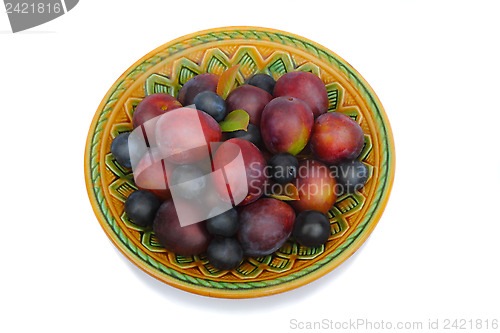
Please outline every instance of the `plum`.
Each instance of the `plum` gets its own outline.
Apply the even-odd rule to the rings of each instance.
[[[335,165],[330,166],[330,168],[335,177],[337,184],[337,195],[348,193],[353,193],[356,191],[360,191],[364,186],[369,176],[369,170],[367,165],[360,161],[355,160],[353,161],[345,162]]]
[[[176,192],[173,194],[174,198],[178,196],[185,199],[194,199],[199,197],[205,193],[203,193],[207,187],[206,180],[203,170],[199,167],[193,164],[178,165],[171,174],[170,178],[168,178],[170,188],[172,192]]]
[[[247,128],[247,130],[239,130],[231,132],[225,132],[226,138],[228,139],[235,138],[239,138],[244,139],[249,141],[258,147],[262,146],[261,134],[258,126],[252,125],[254,124],[249,124]]]
[[[187,108],[181,108],[169,112],[160,117],[156,125],[156,142],[164,158],[171,162],[178,164],[185,164],[197,162],[209,156],[209,143],[221,141],[222,132],[220,126],[211,116],[204,112],[195,109]]]
[[[235,205],[245,205],[255,201],[263,194],[265,181],[267,177],[266,172],[266,162],[260,150],[250,142],[246,140],[238,138],[234,138],[226,141],[219,147],[214,156],[213,160],[215,172],[212,175],[213,183],[218,193],[222,200],[228,200],[228,186],[231,192],[231,199]],[[242,160],[237,158],[241,154]]]
[[[112,154],[115,158],[118,163],[122,166],[129,169],[132,168],[130,155],[128,141],[130,133],[122,133],[114,138],[111,144],[110,150]]]
[[[204,91],[208,91],[217,92],[217,85],[219,80],[219,76],[215,74],[211,73],[204,73],[195,76],[186,82],[182,87],[179,92],[177,97],[180,103],[184,106],[194,104],[194,98],[200,93]]]
[[[295,220],[292,234],[296,241],[303,246],[315,248],[325,244],[329,237],[331,232],[331,227],[330,222],[326,215],[318,211],[312,210],[307,210],[300,213]]]
[[[212,116],[217,122],[221,122],[225,117],[227,112],[226,104],[223,98],[216,93],[211,91],[205,91],[200,93],[194,98],[193,102],[197,110],[203,111]]]
[[[171,195],[168,184],[167,177],[169,178],[175,167],[170,163],[168,161],[162,160],[160,152],[156,149],[152,149],[144,155],[134,169],[134,179],[136,186],[140,189],[149,191],[156,195],[161,201],[168,199]]]
[[[181,255],[196,255],[206,251],[210,242],[212,237],[208,232],[206,228],[205,222],[201,222],[185,226],[181,226],[177,212],[180,209],[191,212],[192,218],[196,219],[198,213],[195,206],[189,207],[189,203],[180,201],[176,201],[174,206],[174,200],[170,199],[162,204],[158,210],[153,223],[153,230],[159,242],[169,251]]]
[[[241,109],[249,113],[250,123],[259,126],[260,124],[261,114],[264,108],[273,98],[271,94],[260,88],[250,85],[243,85],[233,90],[226,98],[227,111],[228,113],[232,111]]]
[[[273,93],[274,87],[276,82],[273,77],[267,74],[261,73],[259,73],[254,75],[248,80],[247,84],[258,87],[266,91],[270,94],[272,95]]]
[[[210,244],[207,250],[207,256],[210,264],[214,267],[220,270],[231,270],[237,268],[243,259],[243,251],[241,246],[237,240],[233,238],[219,238],[221,239],[214,238]]]
[[[328,164],[336,164],[356,159],[362,151],[364,143],[364,134],[359,124],[349,117],[343,114],[335,112],[331,112],[320,116],[315,121],[310,141],[313,154],[321,161]]]
[[[206,222],[206,227],[210,234],[218,236],[227,237],[231,237],[235,235],[239,227],[239,220],[237,211],[233,208],[210,218]],[[214,210],[219,208],[215,207]]]
[[[290,236],[292,231],[295,218],[295,214],[292,208],[287,204],[279,200],[271,198],[263,198],[244,207],[240,214],[240,228],[238,234],[238,238],[243,248],[244,254],[249,256],[256,257],[268,255],[279,249]]]
[[[274,97],[287,96],[298,98],[304,101],[310,108],[315,118],[327,111],[329,103],[326,87],[319,77],[309,72],[297,71],[295,72],[290,72],[283,75],[278,79],[274,87],[273,94]]]
[[[297,213],[307,210],[316,210],[325,213],[332,207],[336,200],[336,182],[334,177],[331,173],[329,168],[324,164],[315,160],[300,161],[298,169],[297,176],[294,183],[299,193],[299,200],[291,201],[291,205],[293,206]]]
[[[130,194],[127,198],[125,202],[124,209],[126,213],[130,220],[135,224],[139,226],[146,227],[152,225],[156,214],[161,204],[160,200],[152,193],[148,191],[142,190],[136,190]]]
[[[134,111],[132,121],[134,129],[141,125],[147,121],[152,119],[163,114],[168,111],[182,107],[181,103],[176,99],[168,94],[162,93],[156,93],[147,96],[138,104]]]
[[[262,138],[265,145],[270,152],[274,154],[285,152],[295,155],[301,151],[306,145],[309,139],[314,121],[312,112],[308,105],[301,100],[293,97],[277,97],[267,104],[262,112],[261,125],[260,124]]]
[[[294,156],[288,153],[280,153],[275,155],[268,161],[268,165],[270,168],[270,176],[274,182],[281,184],[291,183],[296,177],[299,162]]]

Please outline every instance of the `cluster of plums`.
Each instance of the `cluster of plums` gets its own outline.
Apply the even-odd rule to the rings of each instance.
[[[136,225],[152,227],[159,242],[168,250],[181,255],[194,255],[206,252],[211,265],[222,270],[235,269],[245,256],[259,257],[270,254],[279,249],[290,236],[303,246],[318,247],[326,242],[331,232],[329,221],[325,214],[335,202],[338,195],[361,190],[369,176],[367,166],[357,159],[364,145],[364,134],[359,124],[347,116],[336,112],[327,112],[329,102],[325,85],[318,76],[308,72],[297,71],[285,74],[276,81],[267,74],[255,74],[244,84],[232,90],[225,99],[217,94],[218,75],[208,73],[197,75],[183,85],[176,99],[168,94],[158,93],[147,96],[137,106],[133,115],[133,128],[138,128],[150,120],[171,111],[194,104],[197,112],[179,112],[167,121],[158,120],[154,134],[158,147],[143,157],[134,169],[134,179],[139,190],[132,192],[125,202],[125,213]],[[170,190],[168,181],[181,185],[188,178],[196,179],[209,173],[213,175],[212,179],[215,191],[223,199],[231,183],[231,197],[243,197],[239,202],[230,201],[234,207],[199,223],[181,226]],[[219,123],[233,110],[244,110],[249,116],[248,129],[222,133]],[[111,153],[122,166],[130,168],[129,133],[122,133],[114,139],[111,146]],[[272,193],[272,188],[281,188],[288,184],[294,185],[298,196],[292,200],[279,200]],[[192,149],[192,141],[201,125],[205,145],[220,143],[216,150],[207,155],[207,149]],[[235,146],[241,154],[247,179],[230,167],[235,155]],[[191,182],[182,194],[188,200],[190,195],[203,193],[205,185],[201,182]],[[212,170],[201,170],[195,163],[210,158]],[[182,174],[184,178],[178,180],[175,174]],[[224,168],[224,173],[212,172]]]

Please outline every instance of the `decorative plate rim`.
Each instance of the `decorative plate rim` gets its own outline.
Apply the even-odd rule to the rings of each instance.
[[[94,212],[106,234],[118,249],[137,266],[152,276],[170,285],[183,290],[205,296],[225,298],[246,298],[259,297],[276,294],[299,287],[317,279],[339,266],[363,244],[377,224],[387,203],[393,185],[395,170],[395,150],[393,136],[390,124],[381,103],[373,90],[360,74],[344,60],[333,52],[319,44],[297,35],[288,32],[267,28],[247,26],[233,26],[203,30],[180,37],[162,45],[145,55],[126,70],[115,82],[103,98],[92,121],[86,142],[84,167],[87,192]],[[382,166],[385,170],[380,176],[385,175],[384,180],[375,191],[381,194],[376,195],[377,205],[372,204],[353,234],[323,259],[303,270],[273,280],[250,282],[221,282],[189,276],[158,263],[127,239],[109,211],[99,183],[100,174],[95,174],[100,166],[99,160],[101,140],[95,140],[96,136],[104,131],[104,125],[107,121],[103,114],[112,110],[111,106],[105,108],[127,78],[132,77],[137,68],[148,61],[153,64],[160,62],[162,58],[155,56],[163,50],[168,50],[169,55],[184,50],[182,43],[188,41],[196,42],[193,46],[201,44],[200,36],[212,37],[213,41],[222,40],[233,40],[231,34],[253,39],[274,38],[284,44],[291,43],[309,53],[315,49],[317,59],[326,60],[331,66],[335,66],[345,74],[350,82],[356,85],[365,102],[370,103],[373,109],[377,111],[376,118],[384,132],[381,138],[385,141],[381,144],[383,155]]]

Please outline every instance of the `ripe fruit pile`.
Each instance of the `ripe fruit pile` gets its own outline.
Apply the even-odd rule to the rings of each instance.
[[[369,176],[367,166],[357,159],[364,145],[364,134],[360,126],[348,116],[335,112],[328,112],[328,98],[325,86],[319,77],[309,72],[290,72],[275,80],[267,74],[255,74],[245,84],[233,89],[237,69],[235,65],[220,76],[208,73],[198,75],[189,80],[180,90],[177,99],[167,94],[159,93],[146,96],[136,108],[133,115],[133,127],[149,132],[147,140],[159,143],[141,158],[134,168],[134,180],[139,189],[127,197],[124,211],[135,224],[145,227],[152,226],[158,240],[167,250],[182,255],[195,255],[206,251],[210,264],[221,271],[237,268],[245,256],[259,257],[273,253],[291,236],[304,247],[319,247],[327,241],[331,232],[330,223],[325,214],[335,202],[338,195],[360,191]],[[234,207],[228,210],[215,205],[207,218],[198,223],[181,226],[179,215],[181,210],[197,218],[198,197],[207,196],[207,191],[215,192],[219,199]],[[118,163],[127,168],[131,167],[130,133],[122,133],[113,140],[111,150]],[[239,171],[233,162],[236,156],[241,156],[243,161]],[[146,128],[152,119],[157,119],[154,132]],[[210,189],[204,176],[209,174],[213,185]],[[173,186],[181,201],[172,199]],[[200,167],[200,161],[208,161],[208,168]],[[162,116],[174,110],[168,119]],[[196,110],[184,108],[193,104]]]

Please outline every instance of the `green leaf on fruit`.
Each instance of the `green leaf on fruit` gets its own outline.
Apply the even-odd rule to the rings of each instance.
[[[222,132],[231,132],[239,130],[243,130],[247,131],[249,123],[249,117],[248,113],[243,110],[234,110],[227,115],[225,119],[221,122],[219,124],[221,128]]]
[[[217,89],[217,94],[223,98],[226,99],[226,98],[232,89],[236,81],[236,77],[238,72],[239,65],[235,65],[223,72],[220,77],[218,82]]]
[[[300,200],[298,190],[294,185],[290,183],[286,184],[280,184],[276,183],[271,186],[271,190],[272,194],[268,195],[269,197],[284,201],[287,201]]]

